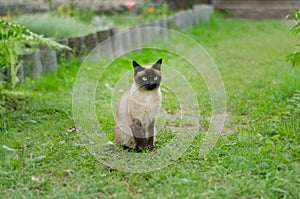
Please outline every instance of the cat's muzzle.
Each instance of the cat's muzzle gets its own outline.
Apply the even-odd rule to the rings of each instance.
[[[153,90],[157,88],[158,88],[159,84],[158,84],[152,83],[154,84],[146,84],[142,86],[144,89],[149,90]]]

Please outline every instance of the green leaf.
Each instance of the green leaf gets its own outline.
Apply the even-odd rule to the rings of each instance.
[[[294,66],[293,67],[300,65],[300,50],[298,49],[293,52],[287,55],[286,57],[287,61],[292,62],[290,63]],[[291,28],[289,32],[290,37],[291,36],[295,36],[299,34],[300,32],[300,22],[299,22]],[[292,10],[293,15],[291,15],[292,18],[297,21],[300,21],[300,12],[296,10]],[[300,44],[296,44],[297,48],[298,46],[299,48]]]
[[[290,63],[294,66],[292,67],[297,66],[300,64],[300,50],[295,50],[295,51],[291,53],[286,56],[287,61],[292,62]]]
[[[300,12],[297,10],[292,10],[290,11],[294,14],[290,16],[292,17],[292,18],[298,21],[300,20]]]
[[[5,21],[1,19],[0,20],[0,38],[1,44],[5,45],[6,44],[10,41],[14,42],[25,41],[31,41],[40,44],[46,45],[57,50],[60,50],[65,49],[72,50],[67,46],[63,45],[49,38],[44,38],[43,35],[39,35],[32,32],[30,30],[23,26],[17,23],[13,23]]]
[[[17,72],[21,65],[16,65],[19,52],[21,52],[25,47],[23,42],[33,42],[38,44],[42,44],[58,50],[66,49],[71,50],[68,46],[63,45],[49,38],[46,38],[41,35],[36,34],[32,32],[21,24],[10,22],[0,19],[0,66],[10,67],[11,71],[11,77],[13,88],[18,81]]]
[[[297,24],[290,29],[289,34],[289,35],[294,36],[298,34],[299,34],[300,30],[300,22],[297,23]]]

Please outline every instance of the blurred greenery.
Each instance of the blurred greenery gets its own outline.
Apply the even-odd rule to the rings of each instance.
[[[75,36],[82,36],[102,29],[105,27],[100,27],[85,23],[74,18],[69,16],[61,15],[63,16],[54,15],[50,13],[45,14],[29,15],[24,16],[20,16],[12,19],[19,22],[35,33],[43,35],[57,39]]]
[[[144,6],[141,10],[129,11],[125,11],[120,13],[102,14],[98,14],[93,11],[90,7],[80,10],[74,9],[71,3],[68,4],[63,4],[56,9],[52,9],[51,12],[45,14],[41,14],[13,16],[10,17],[12,21],[17,21],[25,26],[35,33],[58,39],[69,37],[80,36],[86,35],[90,33],[105,29],[110,28],[116,25],[122,28],[129,28],[135,26],[136,24],[152,22],[162,17],[173,14],[173,11],[169,9],[168,3],[163,3],[160,8],[148,6]]]
[[[300,11],[295,10],[291,12],[294,13],[291,15],[292,19],[294,19],[296,23],[290,30],[289,33],[289,35],[294,36],[298,35],[300,32]],[[299,42],[296,46],[296,50],[293,52],[287,55],[287,60],[292,63],[293,66],[299,66],[300,62],[300,52],[299,47],[300,45]]]

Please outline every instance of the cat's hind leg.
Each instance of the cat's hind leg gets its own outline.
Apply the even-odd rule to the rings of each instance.
[[[135,148],[136,146],[136,142],[133,136],[129,135],[121,130],[118,126],[115,126],[114,131],[114,143],[120,146],[124,146],[130,148]]]

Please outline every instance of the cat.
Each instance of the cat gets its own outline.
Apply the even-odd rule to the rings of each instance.
[[[155,123],[162,101],[162,96],[160,86],[162,80],[161,69],[162,59],[159,59],[155,64],[143,67],[135,61],[131,62],[134,68],[134,81],[130,89],[124,93],[119,102],[115,117],[114,142],[118,145],[130,148],[135,149],[139,152],[146,148],[151,150],[154,148],[155,134]]]

